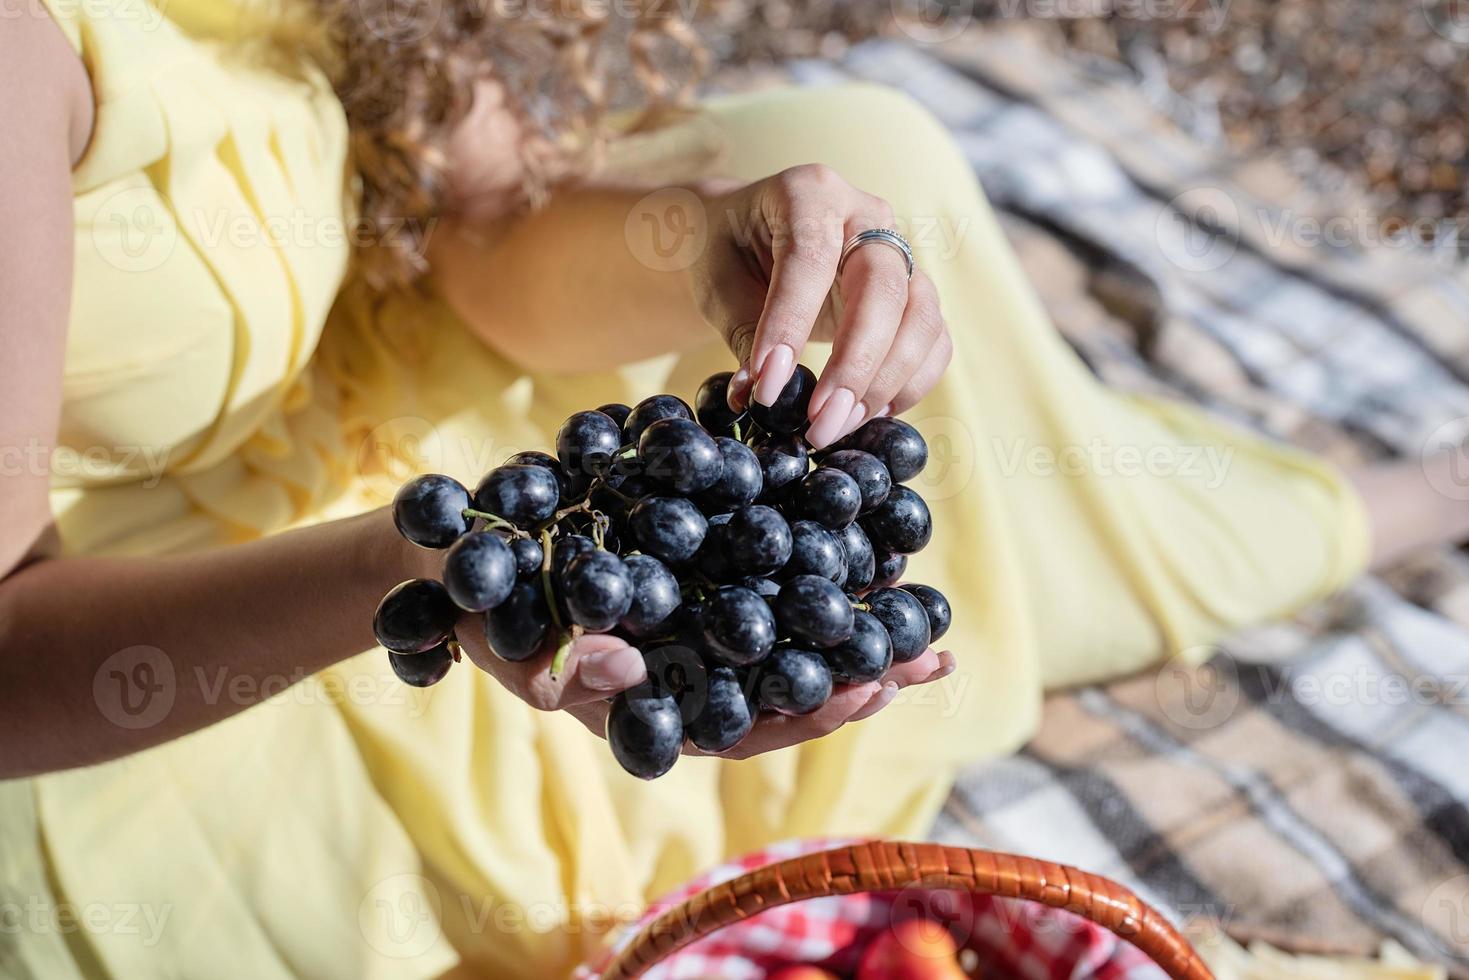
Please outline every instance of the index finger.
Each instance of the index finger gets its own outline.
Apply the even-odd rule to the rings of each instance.
[[[798,190],[769,191],[761,198],[761,213],[771,234],[772,270],[764,306],[756,326],[749,365],[754,381],[752,399],[766,406],[773,403],[793,374],[800,353],[811,334],[834,282],[846,216],[837,196],[818,187],[806,190],[804,183],[826,183],[820,176],[797,184]]]

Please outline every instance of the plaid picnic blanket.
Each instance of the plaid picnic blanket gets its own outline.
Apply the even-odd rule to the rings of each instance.
[[[1022,753],[964,774],[933,832],[940,841],[1023,852],[1080,866],[1126,883],[1196,931],[1264,939],[1293,950],[1368,954],[1388,938],[1469,978],[1469,560],[1448,550],[1416,559],[1383,578],[1367,578],[1294,621],[1232,638],[1198,671],[1180,667],[1050,697],[1042,731]],[[904,88],[944,120],[965,149],[1060,329],[1101,377],[1121,387],[1178,394],[1342,462],[1396,454],[1410,459],[1469,431],[1469,296],[1464,271],[1395,243],[1348,190],[1303,186],[1271,160],[1239,161],[1187,134],[1121,69],[1072,64],[1008,31],[938,46],[882,41],[858,46],[839,63],[795,63],[788,74],[807,85],[854,77]],[[1441,489],[1469,502],[1468,473],[1464,484]]]

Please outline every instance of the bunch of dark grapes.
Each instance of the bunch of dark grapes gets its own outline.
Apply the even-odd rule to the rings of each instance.
[[[612,699],[605,736],[626,771],[651,780],[672,768],[686,739],[708,753],[730,750],[747,735],[762,711],[801,716],[822,707],[837,684],[876,681],[894,664],[915,659],[949,628],[951,607],[939,589],[917,584],[898,586],[908,560],[932,538],[931,515],[921,496],[906,485],[927,463],[928,448],[916,429],[899,419],[876,418],[823,452],[813,452],[802,437],[815,376],[802,365],[774,404],[735,414],[726,405],[729,372],[710,376],[699,389],[694,408],[673,395],[655,395],[632,407],[614,404],[572,415],[557,432],[555,453],[520,452],[486,475],[472,493],[449,476],[423,475],[402,486],[393,503],[397,529],[416,546],[446,550],[441,580],[412,580],[393,588],[376,610],[375,631],[400,679],[419,687],[438,682],[458,658],[453,632],[461,610],[481,615],[488,647],[504,661],[524,661],[553,651],[552,673],[560,673],[572,640],[586,632],[615,633],[643,652],[648,679]]]

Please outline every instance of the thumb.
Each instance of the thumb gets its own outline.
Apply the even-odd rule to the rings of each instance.
[[[719,243],[694,288],[703,316],[720,335],[738,362],[738,367],[728,387],[728,402],[732,410],[742,410],[748,402],[754,379],[750,363],[758,325],[764,308],[767,291],[767,283],[751,274],[746,265],[747,259],[728,243]]]

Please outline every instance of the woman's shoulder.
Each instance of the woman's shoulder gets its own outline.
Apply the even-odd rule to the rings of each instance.
[[[55,138],[54,126],[61,125],[68,141],[69,158],[74,164],[84,153],[93,122],[94,108],[88,75],[81,58],[80,30],[76,18],[55,13],[48,4],[18,4],[18,17],[0,17],[0,118],[7,118],[11,144],[28,156],[24,148],[29,141]]]

